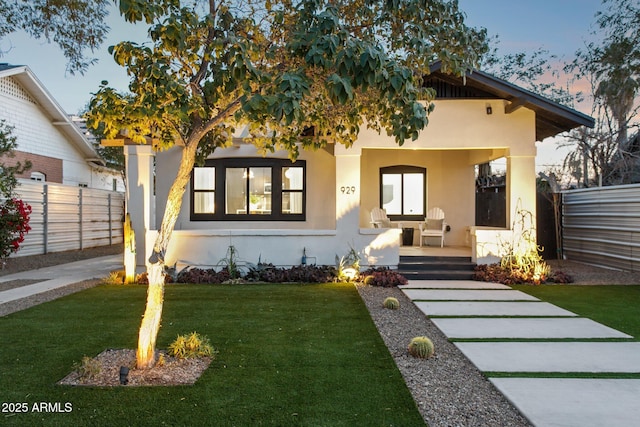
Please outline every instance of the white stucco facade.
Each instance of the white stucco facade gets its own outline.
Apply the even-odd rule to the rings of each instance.
[[[450,230],[446,236],[446,246],[469,246],[475,262],[493,262],[500,254],[495,240],[513,235],[511,224],[517,210],[536,211],[535,143],[541,131],[539,116],[553,108],[534,97],[530,109],[526,101],[511,109],[512,101],[494,96],[489,98],[437,100],[428,126],[417,139],[398,146],[392,138],[363,128],[352,148],[336,145],[312,152],[302,151],[300,157],[306,164],[306,200],[304,220],[262,220],[258,217],[241,220],[194,220],[191,185],[186,189],[181,209],[165,260],[169,265],[213,267],[225,257],[229,246],[235,247],[241,260],[256,263],[260,261],[285,266],[300,264],[304,250],[310,263],[334,265],[336,259],[355,249],[361,257],[361,265],[397,266],[399,260],[400,228],[374,229],[370,221],[371,209],[382,206],[381,169],[388,167],[415,167],[425,171],[426,184],[418,199],[424,199],[425,211],[436,206],[444,210]],[[150,146],[127,145],[130,198],[126,211],[139,214],[132,218],[137,235],[145,236],[138,244],[138,265],[142,267],[150,253],[162,217],[169,188],[174,179],[181,152],[180,146],[155,155],[155,201],[146,193],[154,182]],[[477,227],[475,223],[475,166],[499,158],[507,159],[506,198],[507,226],[499,228]],[[217,150],[209,159],[220,164],[238,159],[253,159],[262,157],[248,140],[237,140],[233,147]],[[268,154],[268,159],[287,159],[287,152]],[[564,110],[549,113],[573,119],[572,113]],[[403,221],[402,225],[417,228],[417,221]],[[557,127],[578,126],[573,121]],[[144,203],[152,203],[153,209],[148,209]]]

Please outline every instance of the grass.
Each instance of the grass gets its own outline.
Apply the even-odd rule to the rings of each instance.
[[[210,286],[180,285],[167,287],[162,327],[158,339],[158,347],[165,347],[179,334],[195,331],[208,337],[219,354],[195,386],[94,388],[55,385],[84,355],[93,356],[108,348],[135,348],[137,329],[144,306],[146,287],[101,286],[1,318],[0,385],[3,406],[0,421],[1,425],[60,425],[127,426],[131,425],[302,426],[343,426],[424,425],[413,399],[353,285],[324,284],[320,285],[262,285]],[[41,402],[59,402],[62,409],[71,404],[71,412],[32,412],[33,405]],[[7,413],[7,403],[26,402],[29,413]]]
[[[511,286],[516,289],[573,312],[579,315],[593,320],[633,336],[636,341],[640,340],[640,317],[638,313],[640,306],[640,285],[625,286],[605,285],[599,286],[549,285],[532,286],[528,285]]]

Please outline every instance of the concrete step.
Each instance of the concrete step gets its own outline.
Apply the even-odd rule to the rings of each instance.
[[[410,280],[471,280],[475,266],[470,257],[434,256],[401,256],[398,265],[398,272]]]

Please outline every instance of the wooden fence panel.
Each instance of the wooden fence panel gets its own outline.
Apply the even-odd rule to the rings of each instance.
[[[123,242],[124,193],[36,182],[31,183],[23,182],[17,189],[18,196],[32,207],[30,223],[31,229],[16,256],[24,256],[110,245]]]

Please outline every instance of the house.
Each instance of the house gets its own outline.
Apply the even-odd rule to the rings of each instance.
[[[84,133],[66,113],[28,67],[11,65],[4,63],[0,65],[0,119],[14,127],[13,135],[17,137],[18,146],[15,158],[3,159],[6,164],[15,161],[31,161],[32,169],[17,177],[21,179],[116,191],[124,191],[124,181],[121,173],[105,167],[104,162],[98,155],[93,145]]]
[[[536,195],[535,142],[582,125],[593,126],[592,118],[477,70],[463,79],[444,74],[436,63],[425,83],[436,90],[435,110],[430,116],[429,124],[416,141],[397,146],[392,138],[364,129],[351,149],[338,144],[313,152],[302,152],[298,161],[291,163],[283,151],[262,157],[250,143],[238,137],[233,147],[216,150],[203,167],[194,168],[166,257],[167,264],[213,266],[224,258],[229,245],[236,247],[240,259],[255,263],[259,260],[279,265],[300,265],[304,253],[310,263],[334,264],[336,255],[340,257],[355,249],[361,257],[361,265],[397,266],[399,260],[400,228],[372,228],[369,212],[376,207],[386,208],[391,220],[416,229],[430,207],[439,207],[444,210],[450,230],[446,236],[446,245],[467,247],[476,262],[488,262],[500,255],[499,239],[510,239],[516,231],[511,225],[520,209],[535,212]],[[156,154],[149,145],[125,145],[128,186],[127,205],[137,237],[138,265],[143,266],[152,246],[165,208],[168,191],[175,176],[154,171],[175,171],[180,157],[180,147]],[[502,228],[475,225],[475,166],[500,158],[505,158],[507,169],[505,191],[507,222]]]

